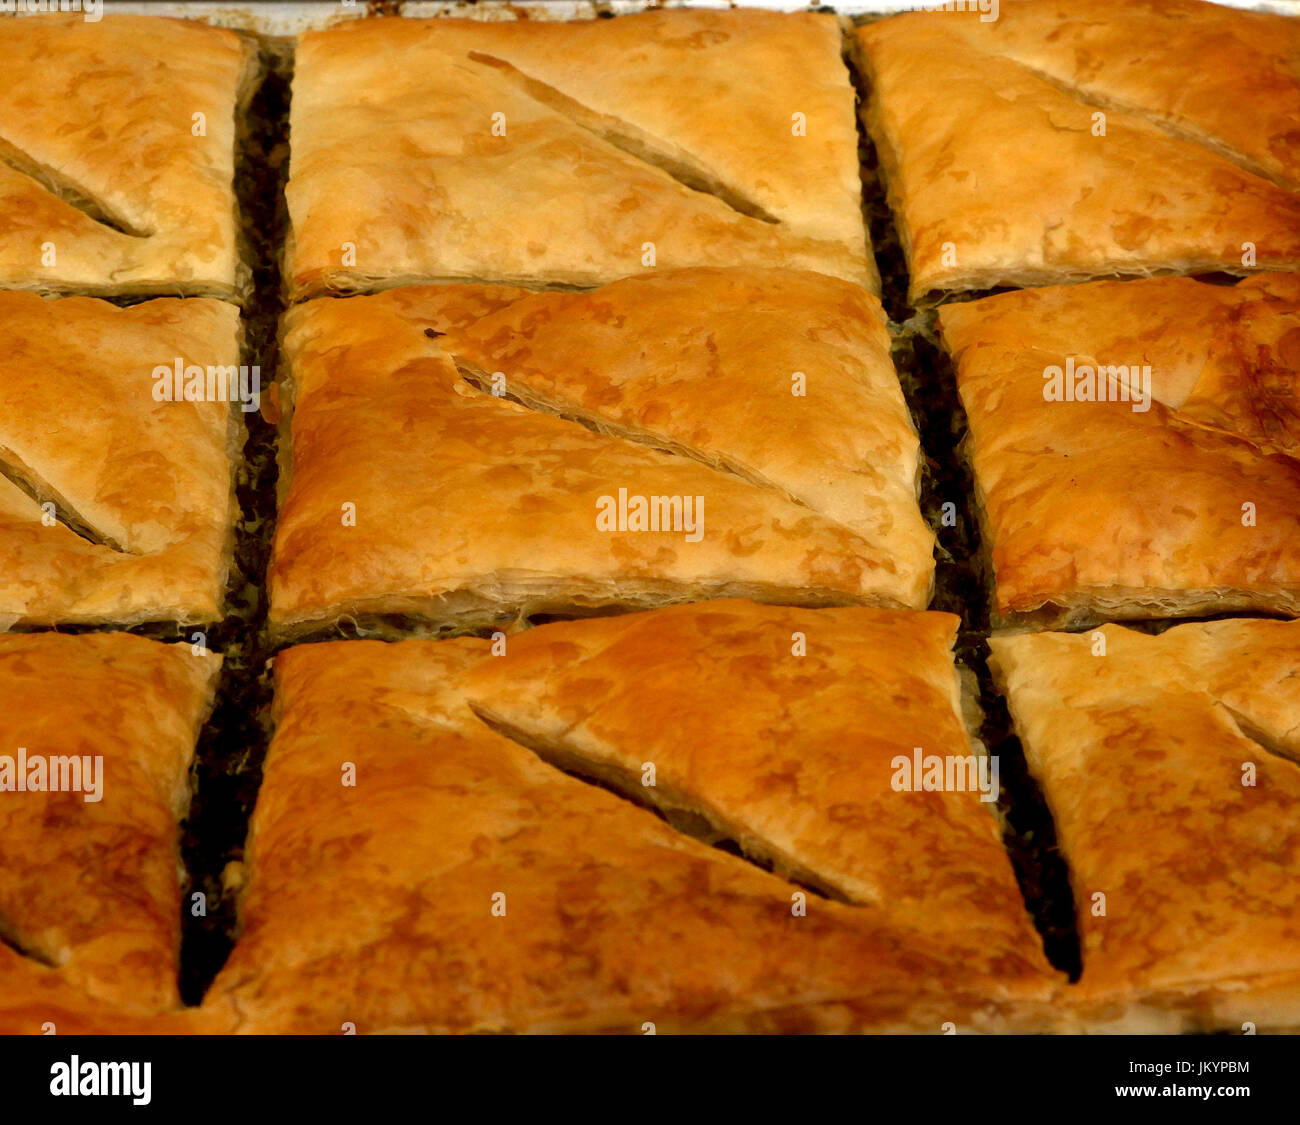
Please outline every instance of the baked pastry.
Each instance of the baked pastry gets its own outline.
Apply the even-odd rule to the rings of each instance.
[[[953,24],[980,51],[1008,58],[1066,88],[1090,103],[1142,117],[1173,133],[1222,153],[1234,163],[1292,190],[1300,190],[1300,148],[1296,135],[1296,107],[1300,102],[1300,29],[1292,17],[1195,0],[1112,0],[1097,14],[1067,0],[1001,0],[995,20],[959,17]]]
[[[160,620],[205,621],[219,618],[232,554],[235,516],[234,475],[244,436],[241,406],[225,400],[184,401],[187,386],[206,396],[224,387],[240,398],[240,320],[235,305],[211,299],[160,299],[124,308],[95,298],[44,299],[28,292],[0,292],[0,340],[5,356],[4,394],[0,401],[0,624],[125,623]],[[190,381],[193,366],[203,367],[202,380]],[[246,390],[255,390],[249,370]]]
[[[1248,1022],[1260,1031],[1300,1028],[1300,865],[1300,769],[1300,622],[1223,620],[1177,626],[1156,637],[1110,625],[1091,635],[1041,634],[992,639],[994,671],[1007,694],[1015,726],[1054,817],[1060,847],[1069,864],[1083,948],[1083,973],[1068,1003],[1083,1028],[1126,1031],[1239,1030]]]
[[[862,220],[853,91],[842,57],[840,27],[834,16],[745,11],[663,11],[576,22],[388,19],[350,22],[299,38],[291,112],[292,156],[287,194],[292,226],[286,273],[294,297],[353,292],[430,281],[504,281],[534,285],[592,286],[653,268],[730,264],[803,267],[877,287]]]
[[[910,13],[864,25],[855,32],[855,56],[870,88],[864,118],[875,144],[910,271],[909,299],[923,305],[946,293],[1074,282],[1106,276],[1223,272],[1300,268],[1300,197],[1295,180],[1294,108],[1300,87],[1295,60],[1300,44],[1298,21],[1177,0],[1107,5],[1105,20],[1094,20],[1075,4],[1008,1],[996,21],[982,22],[978,12]],[[961,90],[960,96],[934,97],[935,89]]]
[[[916,506],[917,442],[891,366],[879,306],[863,289],[816,274],[702,269],[625,280],[590,294],[529,294],[500,286],[417,287],[360,298],[309,302],[287,315],[284,348],[291,380],[282,445],[282,500],[270,576],[272,625],[299,634],[349,615],[410,615],[444,628],[486,628],[529,614],[636,608],[728,594],[815,605],[863,603],[923,608],[932,582],[932,537]]]
[[[37,19],[0,20],[0,45],[11,90],[22,91],[0,103],[0,287],[55,292],[204,295],[234,298],[246,290],[250,273],[240,260],[240,229],[234,183],[237,115],[250,97],[258,77],[257,52],[244,36],[195,21],[119,15],[88,23],[80,14],[46,14]]]
[[[1174,277],[1013,292],[940,310],[942,338],[953,359],[969,425],[966,452],[974,471],[980,512],[995,579],[995,624],[1076,625],[1108,619],[1202,615],[1248,609],[1294,614],[1300,610],[1300,277],[1275,273],[1227,287]]]
[[[936,924],[931,934],[889,921],[887,914],[819,898],[718,849],[681,835],[640,807],[561,773],[477,720],[464,698],[465,678],[489,656],[491,641],[465,637],[453,641],[341,642],[292,648],[276,657],[276,728],[251,826],[236,946],[203,1003],[209,1017],[242,1032],[601,1032],[883,1030],[936,1032],[949,1020],[963,1030],[1012,1027],[1043,1018],[1057,985],[1034,942],[1012,950]]]
[[[0,1035],[152,1035],[215,1034],[223,1030],[223,1024],[201,1008],[180,1008],[145,1014],[92,997],[69,984],[60,970],[47,967],[9,948],[0,940]]]
[[[1025,951],[1039,947],[996,824],[998,773],[965,728],[972,701],[964,698],[951,651],[959,622],[955,615],[867,609],[788,609],[742,601],[714,601],[640,614],[552,624],[511,636],[502,655],[479,664],[467,678],[469,703],[486,723],[566,770],[588,776],[664,813],[670,822],[709,841],[732,840],[752,859],[837,899],[884,909],[888,916],[950,939],[981,932],[986,947]],[[973,773],[953,776],[957,788],[926,791],[916,763],[954,760]]]
[[[0,636],[0,836],[0,936],[8,948],[0,965],[0,1030],[38,1030],[44,1019],[60,1016],[39,1006],[46,1000],[64,1014],[98,1010],[143,1015],[176,1009],[180,918],[177,825],[189,804],[189,768],[199,730],[211,706],[220,657],[199,646],[163,644],[127,634],[38,634]]]
[[[932,568],[933,536],[917,509],[919,444],[891,359],[889,337],[881,304],[860,287],[805,271],[706,269],[654,273],[612,284],[592,293],[542,293],[524,296],[444,339],[466,377],[545,412],[576,418],[600,430],[688,456],[781,492],[846,526],[904,564],[922,596]]]
[[[468,677],[467,695],[480,718],[562,768],[598,779],[708,840],[734,840],[748,857],[841,900],[883,908],[891,919],[913,919],[919,928],[945,932],[990,931],[986,941],[1008,948],[1033,948],[1039,943],[1017,887],[995,816],[999,780],[981,746],[971,744],[952,650],[960,619],[948,614],[854,608],[814,610],[723,600],[646,613],[546,625],[507,638],[504,655],[483,662]],[[924,791],[914,763],[919,749],[921,761],[958,759],[975,772],[953,777],[964,789]]]

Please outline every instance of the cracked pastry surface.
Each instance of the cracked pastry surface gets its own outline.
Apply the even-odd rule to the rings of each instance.
[[[345,300],[317,300],[291,310],[284,345],[292,380],[281,507],[270,575],[272,625],[292,631],[354,613],[409,614],[454,627],[485,627],[527,613],[649,606],[730,594],[801,603],[924,606],[932,583],[932,538],[915,500],[917,442],[890,362],[878,305],[860,287],[794,271],[685,270],[617,283],[590,294],[530,294],[499,286],[418,287]],[[609,530],[596,522],[604,497],[613,505],[623,488],[631,496],[684,498],[703,519],[696,530]],[[806,396],[791,395],[795,361],[808,381]],[[786,310],[779,323],[764,314],[780,293]],[[510,401],[510,394],[538,404],[537,411]]]
[[[0,106],[0,286],[13,289],[104,294],[154,293],[235,298],[248,286],[239,251],[239,229],[234,184],[236,113],[257,78],[256,51],[241,35],[194,21],[112,14],[92,24],[78,14],[0,20],[0,44],[6,63],[7,93]]]
[[[1300,276],[1272,273],[1227,288],[1180,278],[1095,283],[1012,293],[943,308],[938,317],[970,425],[967,445],[996,583],[994,614],[1007,622],[1083,623],[1108,618],[1197,615],[1247,609],[1297,614],[1300,605]],[[1110,401],[1046,401],[1044,371],[1071,361],[1110,369],[1102,381]],[[1142,367],[1150,367],[1150,408],[1116,398]]]
[[[465,676],[489,657],[490,641],[464,638],[450,641],[340,642],[287,649],[276,658],[276,728],[252,824],[237,946],[203,1003],[210,1017],[243,1032],[337,1032],[346,1021],[359,1031],[590,1031],[642,1033],[648,1021],[662,1031],[934,1030],[946,1019],[968,1026],[1005,1026],[1042,1012],[1056,985],[1031,950],[987,952],[978,935],[926,934],[873,911],[809,896],[805,916],[791,913],[796,886],[674,831],[647,811],[556,770],[477,720],[464,697]],[[355,766],[355,787],[339,784],[344,762]]]
[[[287,194],[293,229],[286,270],[294,297],[448,280],[591,286],[651,268],[734,264],[808,268],[878,288],[862,220],[853,91],[842,56],[839,23],[825,15],[680,10],[587,21],[368,20],[303,35],[298,43],[292,105],[292,162]]]
[[[1164,1],[1106,5],[1104,30],[1076,5],[1007,2],[1007,22],[981,23],[977,13],[910,13],[864,25],[855,32],[855,57],[872,90],[863,117],[877,147],[910,272],[909,299],[925,304],[937,293],[1074,282],[1106,276],[1292,269],[1300,267],[1300,200],[1294,180],[1294,120],[1300,28],[1293,19]]]
[[[15,770],[20,746],[28,763],[72,756],[98,758],[98,800],[87,801],[86,774],[81,774],[83,791],[6,791],[0,794],[0,939],[0,1030],[39,1032],[43,1020],[96,1019],[96,1013],[142,1016],[179,1008],[177,980],[179,945],[178,823],[189,805],[189,769],[197,736],[210,708],[220,656],[124,634],[63,634],[0,635],[0,744]]]
[[[1096,654],[1096,635],[1040,634],[992,639],[993,663],[1030,766],[1044,790],[1071,875],[1083,945],[1083,974],[1069,1001],[1083,1027],[1132,1031],[1233,1029],[1248,1021],[1263,1031],[1300,1026],[1299,829],[1295,816],[1300,784],[1300,622],[1224,620],[1180,625],[1156,637],[1109,625],[1100,630],[1105,654]]]
[[[237,306],[212,299],[159,299],[124,308],[96,298],[44,299],[34,294],[0,291],[0,343],[5,349],[5,380],[0,402],[0,621],[5,624],[124,623],[158,620],[208,621],[219,617],[231,558],[235,516],[234,473],[244,437],[237,406],[217,401],[160,401],[154,397],[156,366],[238,367],[240,328]]]

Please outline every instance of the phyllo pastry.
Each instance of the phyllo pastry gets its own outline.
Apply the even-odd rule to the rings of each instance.
[[[143,1012],[92,996],[69,983],[62,972],[23,955],[0,940],[0,1035],[171,1035],[220,1033],[224,1026],[201,1008],[170,1008],[156,1012]]]
[[[126,634],[38,634],[0,636],[0,928],[0,1026],[0,1033],[40,1032],[47,1019],[61,1032],[73,1031],[85,1020],[108,1032],[107,1013],[139,1016],[177,1010],[180,1003],[177,980],[180,937],[179,822],[190,804],[189,770],[199,731],[210,709],[221,659],[201,646],[165,644]]]
[[[0,344],[6,360],[0,400],[0,624],[123,623],[170,620],[201,622],[220,618],[231,564],[236,516],[235,478],[245,436],[243,413],[260,398],[260,376],[240,356],[241,329],[237,306],[212,299],[159,299],[124,308],[96,298],[44,299],[33,294],[0,291]]]
[[[862,221],[854,92],[842,55],[840,24],[830,14],[680,10],[574,22],[387,19],[352,22],[302,36],[298,41],[291,113],[292,157],[287,193],[292,226],[287,275],[294,296],[360,291],[428,281],[503,281],[541,285],[592,286],[655,268],[734,264],[810,268],[874,287],[878,284]]]
[[[1294,190],[1300,190],[1300,145],[1296,141],[1296,107],[1300,100],[1300,62],[1295,53],[1300,37],[1294,18],[1195,0],[1109,0],[1103,12],[1088,12],[1072,0],[1007,0],[999,4],[996,20],[962,17],[955,23],[980,50],[1012,60],[1072,90],[1084,100],[1144,117],[1169,131],[1213,148],[1247,169]]]
[[[1003,0],[996,20],[981,20],[979,12],[918,12],[869,23],[856,30],[855,57],[869,88],[864,118],[876,148],[910,271],[909,297],[924,304],[947,293],[1074,282],[1107,276],[1227,272],[1300,268],[1300,203],[1295,111],[1300,99],[1300,21],[1187,0],[1119,0],[1105,5],[1104,19],[1084,6],[1052,0]]]
[[[1055,819],[1058,844],[1069,866],[1082,939],[1083,973],[1067,1000],[1078,1027],[1122,1032],[1296,1030],[1300,1025],[1300,651],[1300,622],[1229,620],[1181,625],[1155,636],[1109,625],[1091,634],[1041,634],[992,639],[993,663],[1026,755]]]
[[[821,275],[790,271],[696,269],[629,279],[589,293],[532,294],[500,286],[417,287],[344,300],[320,299],[295,308],[286,319],[282,501],[270,576],[272,624],[297,633],[357,615],[407,615],[444,627],[483,628],[529,614],[640,608],[728,594],[816,605],[861,603],[922,609],[930,596],[933,537],[917,505],[918,442],[893,368],[881,306],[865,289]]]
[[[632,615],[551,624],[508,637],[503,655],[483,662],[467,680],[470,703],[488,724],[566,770],[589,776],[653,807],[705,840],[734,840],[749,857],[840,900],[886,908],[892,918],[913,917],[921,927],[998,931],[1004,944],[1031,946],[1037,941],[1001,840],[996,811],[1000,775],[965,725],[974,716],[951,653],[960,620],[951,614],[853,608],[820,610],[763,606],[743,600],[721,600]],[[928,768],[957,760],[963,789],[924,788]]]
[[[55,292],[204,295],[234,298],[247,290],[250,273],[241,262],[239,217],[234,185],[238,115],[244,110],[258,78],[257,53],[249,38],[195,21],[111,14],[96,23],[71,15],[46,14],[36,18],[0,19],[0,42],[9,93],[0,103],[0,287]]]
[[[510,639],[503,658],[488,639],[335,642],[287,649],[276,658],[276,727],[251,825],[240,904],[241,936],[203,1004],[208,1018],[245,1033],[899,1031],[931,1033],[1041,1026],[1060,985],[1025,914],[990,808],[976,792],[922,792],[895,786],[890,750],[924,740],[928,753],[974,754],[955,713],[950,617],[867,610],[794,611],[731,602],[637,615],[617,637],[601,622],[563,623]],[[629,708],[640,684],[645,717],[660,708],[670,651],[681,640],[676,676],[689,692],[674,704],[677,729],[701,733],[695,755],[609,723],[600,749],[584,737],[573,744],[576,769],[645,753],[675,805],[707,790],[742,848],[835,891],[832,899],[684,834],[626,798],[566,774],[502,732],[516,691],[531,699],[570,698],[579,679],[623,682]],[[820,685],[851,746],[803,740],[778,762],[777,736],[762,731],[782,695],[803,677]],[[755,712],[736,712],[729,731],[713,710],[756,686],[764,697]],[[660,657],[643,670],[618,650],[633,638]],[[844,766],[857,751],[856,772],[833,793],[819,774]],[[898,690],[868,688],[860,700],[853,689],[878,675]],[[791,652],[792,629],[807,633],[807,655]],[[744,791],[742,753],[757,769]]]
[[[1096,283],[1011,293],[942,308],[939,319],[970,425],[966,453],[973,468],[984,536],[995,581],[995,624],[1078,625],[1108,619],[1205,615],[1246,609],[1295,615],[1300,606],[1300,275],[1261,275],[1229,288],[1181,278]]]

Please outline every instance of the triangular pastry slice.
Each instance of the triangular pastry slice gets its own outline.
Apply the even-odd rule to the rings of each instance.
[[[490,656],[490,641],[340,642],[289,649],[276,660],[276,728],[251,826],[237,945],[203,1003],[209,1015],[242,1032],[600,1032],[886,1030],[931,1032],[949,1020],[965,1031],[1042,1018],[1056,986],[1032,950],[989,952],[976,933],[925,934],[872,912],[821,898],[674,831],[647,811],[559,772],[478,721],[464,699],[464,676]]]
[[[292,379],[280,508],[270,577],[272,625],[287,632],[331,624],[341,616],[406,614],[442,627],[479,628],[508,623],[521,614],[582,613],[604,608],[639,608],[723,594],[808,604],[923,605],[929,590],[928,542],[911,495],[895,503],[902,536],[872,542],[808,502],[707,462],[711,455],[684,456],[607,434],[523,406],[463,378],[455,357],[468,308],[457,304],[457,286],[307,303],[288,316],[285,347]],[[463,300],[473,307],[500,306],[510,291],[469,286]],[[886,399],[880,414],[893,439],[909,443],[896,402]],[[798,440],[797,408],[783,417],[769,410],[770,432],[788,431],[787,450]],[[720,435],[741,425],[737,410],[717,422]],[[777,362],[770,375],[788,389],[790,374]],[[633,325],[623,346],[629,354],[643,336]],[[842,426],[847,433],[863,420],[846,411]],[[702,336],[709,332],[708,310],[696,313]],[[599,411],[582,412],[604,429]],[[887,547],[905,543],[897,559]]]
[[[699,269],[646,274],[585,293],[532,294],[451,334],[443,345],[483,381],[524,402],[721,467],[784,493],[849,527],[911,572],[918,598],[925,594],[932,568],[933,538],[918,509],[919,444],[891,358],[884,314],[877,300],[858,286],[807,271]]]
[[[965,450],[973,468],[984,538],[993,566],[995,624],[1085,624],[1107,619],[1204,615],[1242,609],[1300,614],[1300,411],[1296,375],[1300,358],[1300,278],[1273,273],[1225,287],[1178,277],[1031,289],[943,307],[938,316],[944,343],[953,358],[969,428]]]
[[[11,90],[18,92],[0,103],[0,284],[7,288],[110,295],[152,293],[237,297],[248,287],[248,269],[241,263],[239,220],[234,184],[237,115],[248,100],[257,77],[256,50],[247,37],[196,21],[110,14],[92,23],[78,14],[0,20],[0,45]]]
[[[978,50],[968,38],[970,21],[940,13],[911,13],[865,25],[856,31],[856,55],[871,88],[864,119],[876,145],[910,272],[909,297],[915,304],[930,301],[938,294],[1167,273],[1244,273],[1300,267],[1300,195],[1246,170],[1208,146],[1174,136],[1141,116],[1119,110],[1102,111],[1062,86],[1007,58]],[[960,97],[934,97],[938,88],[960,90]]]
[[[221,385],[240,393],[240,324],[237,306],[210,299],[161,299],[123,308],[95,298],[43,299],[33,294],[0,292],[0,339],[6,354],[5,385],[0,397],[0,597],[0,617],[22,623],[131,623],[156,620],[207,621],[220,616],[232,554],[236,508],[234,481],[244,433],[239,404],[207,393]],[[196,366],[203,371],[194,391],[204,401],[185,401],[188,376]],[[182,371],[179,400],[175,372]],[[220,385],[209,373],[222,372]]]
[[[1137,114],[1215,150],[1247,169],[1294,190],[1300,190],[1300,135],[1297,131],[1296,106],[1300,104],[1300,21],[1280,12],[1245,10],[1203,0],[1110,0],[1094,13],[1069,0],[1001,0],[995,19],[982,19],[973,11],[956,22],[974,50],[1006,57],[1058,83],[1088,102]]]
[[[990,944],[1029,948],[1038,942],[1003,847],[996,812],[999,775],[968,733],[952,650],[959,621],[951,615],[860,608],[809,610],[726,600],[612,618],[546,625],[508,638],[504,655],[482,664],[469,678],[469,698],[484,720],[567,769],[600,779],[712,839],[730,839],[752,857],[841,899],[882,908],[893,918],[910,918],[921,928],[988,930]],[[962,788],[922,788],[935,761],[942,769],[930,780]]]
[[[877,287],[861,215],[853,89],[842,57],[839,25],[833,17],[806,13],[671,11],[622,16],[618,20],[498,23],[438,19],[360,20],[302,36],[297,49],[292,108],[292,159],[287,195],[293,225],[287,268],[291,290],[299,297],[433,281],[489,279],[543,285],[589,286],[655,268],[738,264],[800,267]]]
[[[0,636],[0,939],[29,962],[14,985],[71,997],[84,993],[88,1005],[144,1014],[178,1008],[180,909],[178,822],[189,808],[189,770],[199,730],[211,707],[220,658],[201,647],[169,645],[125,634],[34,634]],[[9,982],[0,979],[0,997],[10,994]]]
[[[1082,980],[1068,995],[1068,1007],[1083,1028],[1128,1031],[1295,1029],[1300,1025],[1300,860],[1300,622],[1223,620],[1177,626],[1156,637],[1108,625],[1092,635],[1042,634],[992,639],[993,662],[1029,763],[1053,812],[1060,849],[1069,865],[1083,947]]]

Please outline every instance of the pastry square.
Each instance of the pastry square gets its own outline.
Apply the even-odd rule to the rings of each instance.
[[[862,217],[853,88],[843,59],[839,22],[829,14],[677,10],[573,22],[390,19],[357,21],[301,36],[297,48],[291,115],[292,151],[287,197],[293,227],[285,271],[293,297],[346,293],[431,281],[500,281],[536,286],[593,286],[650,269],[707,265],[783,266],[815,270],[878,288]]]
[[[209,712],[221,659],[200,646],[169,645],[126,634],[67,634],[0,635],[0,937],[7,949],[0,949],[0,1031],[40,1033],[43,1021],[109,1011],[143,1016],[180,1007],[177,979],[180,936],[179,822],[189,806],[189,768],[199,731]]]
[[[890,357],[880,304],[858,285],[799,271],[695,269],[630,278],[589,293],[532,293],[504,287],[434,286],[310,302],[288,313],[284,347],[291,379],[282,444],[282,499],[270,576],[272,626],[299,635],[347,616],[407,615],[447,628],[471,629],[508,624],[520,615],[639,608],[732,594],[802,604],[868,604],[924,608],[931,588],[933,539],[916,501],[918,445]]]
[[[1300,21],[1184,0],[1125,0],[1107,5],[1104,21],[1083,6],[1051,0],[1005,0],[995,21],[984,22],[977,11],[909,13],[858,28],[854,56],[870,88],[864,118],[877,152],[910,271],[909,298],[924,305],[947,293],[1074,282],[1109,276],[1230,272],[1300,268],[1300,206],[1295,111],[1300,95]]]
[[[966,443],[995,583],[994,624],[1079,625],[1107,619],[1190,616],[1248,610],[1296,615],[1300,604],[1300,276],[1274,273],[1225,287],[1178,277],[1028,290],[942,308],[939,317],[944,343],[952,356],[970,428]]]
[[[0,20],[0,40],[10,92],[0,105],[0,287],[51,292],[200,295],[234,298],[246,291],[250,275],[240,256],[240,224],[234,187],[237,116],[250,97],[258,76],[255,47],[239,34],[194,21],[119,15],[88,23],[79,14]]]
[[[242,390],[254,391],[251,368],[241,384],[240,323],[237,306],[212,299],[159,299],[124,308],[96,298],[45,299],[30,293],[0,292],[0,343],[5,355],[4,387],[0,397],[0,624],[129,623],[166,620],[211,621],[221,617],[238,510],[234,493],[235,468],[243,454]]]
[[[976,928],[947,923],[945,909],[961,897],[926,847],[941,833],[936,823],[915,837],[901,827],[922,818],[933,794],[896,793],[873,808],[898,817],[898,841],[918,879],[933,865],[937,900],[925,929],[915,917],[826,899],[678,832],[636,804],[562,773],[476,718],[466,691],[479,671],[500,662],[487,639],[337,642],[288,648],[276,659],[276,729],[253,816],[240,906],[241,936],[203,1004],[208,1017],[243,1033],[470,1032],[692,1032],[876,1030],[935,1032],[948,1020],[969,1031],[1041,1023],[1058,988],[1018,900],[1005,855],[997,855],[993,816],[968,792],[952,829],[993,862],[982,871],[972,854],[962,865],[978,882],[966,894],[992,893]],[[750,683],[745,666],[788,662],[791,624],[808,627],[815,666],[837,659],[831,646],[874,612],[854,609],[809,625],[818,615],[729,603],[669,611],[674,622],[698,613],[698,638],[714,630],[715,646],[685,656],[680,673],[721,677],[732,660],[733,692]],[[597,621],[538,628],[538,648],[502,665],[520,677],[506,692],[548,676],[544,636],[576,638]],[[920,616],[905,658],[886,648],[872,650],[873,667],[904,663],[915,652],[943,650],[951,619]],[[787,827],[801,831],[815,819],[827,838],[858,810],[819,803],[821,794],[785,812]],[[473,694],[501,704],[494,668]],[[932,715],[953,726],[946,694]],[[746,640],[745,631],[771,633],[767,646]],[[902,614],[884,614],[879,628],[902,625]],[[951,692],[950,663],[936,692]],[[645,630],[661,617],[653,612],[637,619]],[[865,673],[846,658],[839,671]],[[784,784],[768,773],[755,786]],[[891,766],[875,760],[886,784]],[[627,674],[618,662],[605,675]]]
[[[1128,1031],[1291,1029],[1300,1028],[1300,751],[1300,622],[1231,619],[1175,626],[1157,637],[1110,625],[1090,635],[1041,634],[992,639],[993,662],[1029,762],[1055,819],[1059,845],[1070,867],[1083,948],[1083,974],[1069,1002],[1083,1028]]]

